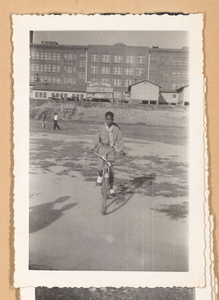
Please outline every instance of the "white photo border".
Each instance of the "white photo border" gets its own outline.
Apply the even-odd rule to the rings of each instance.
[[[205,174],[204,151],[204,90],[202,40],[203,20],[203,14],[174,16],[164,15],[160,16],[155,15],[128,15],[124,16],[118,15],[103,16],[99,15],[88,16],[78,15],[45,16],[27,15],[21,16],[13,15],[13,39],[14,51],[13,56],[14,70],[13,74],[14,82],[14,154],[15,164],[14,168],[15,184],[14,190],[15,198],[14,208],[15,240],[15,268],[14,283],[15,287],[55,286],[62,287],[70,287],[111,286],[118,287],[122,286],[143,287],[171,287],[175,286],[188,287],[201,287],[205,285],[204,264],[204,213],[205,191],[204,178]],[[190,97],[190,115],[189,146],[190,150],[189,163],[189,272],[126,272],[90,271],[34,271],[28,269],[29,261],[29,161],[29,50],[29,31],[76,30],[100,30],[101,23],[101,30],[133,30],[143,31],[152,30],[188,31],[190,42],[190,84],[191,88]]]

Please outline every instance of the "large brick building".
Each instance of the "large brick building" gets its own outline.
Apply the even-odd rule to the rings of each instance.
[[[30,85],[33,86],[32,98],[46,98],[50,95],[59,95],[61,92],[65,97],[70,96],[77,96],[81,99],[86,98],[87,83],[93,82],[98,83],[105,83],[113,88],[113,97],[116,102],[127,97],[128,87],[133,83],[144,80],[148,80],[157,84],[163,89],[170,89],[174,90],[180,87],[188,84],[188,80],[189,52],[188,48],[176,49],[168,49],[131,46],[127,46],[121,43],[113,45],[89,45],[85,46],[65,45],[60,45],[55,42],[43,42],[40,44],[30,44]]]

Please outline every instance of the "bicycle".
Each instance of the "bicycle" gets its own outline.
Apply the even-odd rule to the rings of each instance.
[[[107,200],[109,197],[109,184],[110,176],[112,176],[112,172],[111,170],[113,165],[112,164],[107,158],[111,158],[108,156],[109,152],[106,156],[102,156],[95,152],[95,151],[91,152],[93,153],[98,157],[102,159],[105,163],[103,168],[103,172],[102,175],[103,179],[101,187],[101,193],[103,198],[101,207],[101,211],[102,215],[104,215],[106,214],[107,206]],[[113,158],[114,159],[118,156],[122,156],[119,154],[110,157]],[[126,154],[124,153],[123,155],[125,156]]]

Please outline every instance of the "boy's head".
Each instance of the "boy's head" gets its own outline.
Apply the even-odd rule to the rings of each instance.
[[[114,119],[114,114],[112,112],[108,111],[105,115],[105,121],[109,128],[112,124]]]

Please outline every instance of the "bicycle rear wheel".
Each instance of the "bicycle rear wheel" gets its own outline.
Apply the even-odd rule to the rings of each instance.
[[[104,216],[106,214],[107,204],[108,192],[109,186],[109,182],[108,178],[103,178],[102,187],[102,198],[103,196],[101,208],[101,212]]]

